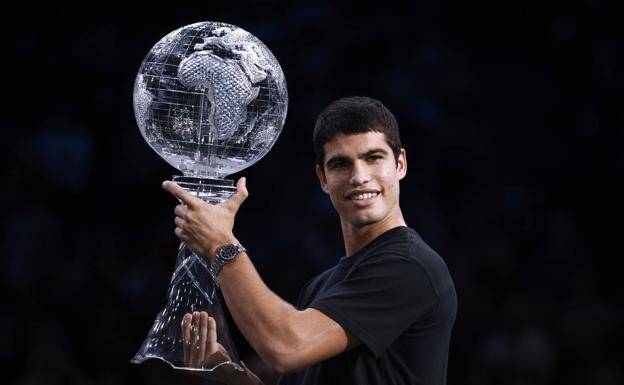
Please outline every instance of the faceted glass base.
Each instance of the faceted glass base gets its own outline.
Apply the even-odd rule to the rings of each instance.
[[[208,259],[197,255],[181,242],[176,262],[176,266],[167,293],[167,303],[158,315],[143,344],[131,362],[140,363],[151,358],[160,359],[177,369],[181,369],[205,372],[204,375],[208,375],[219,367],[219,372],[244,371],[243,365],[231,340],[222,305],[223,301],[218,287],[216,278],[212,272]],[[190,177],[174,177],[173,180],[192,194],[209,203],[216,204],[223,202],[236,191],[233,181],[196,178]],[[187,315],[196,312],[205,312],[216,321],[217,346],[206,346],[199,338],[193,339],[189,335],[200,335],[198,327],[187,322],[187,329],[183,329],[183,318]],[[203,358],[199,361],[188,358],[201,349]]]

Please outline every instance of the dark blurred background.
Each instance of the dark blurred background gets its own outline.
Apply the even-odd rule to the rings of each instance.
[[[622,125],[622,3],[596,0],[527,2],[389,1],[383,3],[314,1],[282,2],[266,0],[249,2],[129,2],[121,7],[98,1],[82,5],[59,3],[44,9],[29,2],[3,3],[4,35],[1,161],[2,167],[0,354],[3,384],[191,384],[200,382],[154,361],[135,366],[130,362],[163,304],[178,247],[172,216],[176,201],[162,190],[159,184],[177,172],[148,147],[137,128],[132,108],[133,82],[143,57],[160,38],[180,26],[199,21],[223,21],[240,26],[266,42],[281,64],[288,82],[290,101],[286,125],[273,150],[259,162],[235,177],[246,175],[251,195],[239,213],[235,230],[269,287],[291,303],[309,278],[334,264],[344,251],[337,217],[314,177],[311,132],[316,115],[328,103],[341,96],[364,95],[381,99],[397,116],[410,168],[402,187],[402,207],[407,220],[447,262],[458,292],[459,308],[449,359],[449,385],[623,384],[622,284],[617,262],[622,256],[620,242],[624,165]],[[276,376],[261,369],[257,358],[232,324],[241,357],[270,384]]]

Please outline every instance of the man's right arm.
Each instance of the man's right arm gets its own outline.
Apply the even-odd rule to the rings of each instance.
[[[264,284],[246,253],[242,253],[233,261],[223,266],[219,276],[219,283],[228,307],[238,327],[249,342],[268,366],[281,373],[299,370],[341,353],[359,344],[358,340],[339,324],[318,310],[311,308],[300,311],[274,293]],[[238,242],[233,238],[232,243]]]
[[[359,343],[346,329],[317,309],[298,310],[271,291],[262,281],[246,253],[242,252],[237,258],[223,266],[219,274],[220,286],[229,309],[237,325],[250,344],[258,353],[265,363],[278,372],[293,371],[307,367],[341,353]],[[222,245],[239,243],[233,235],[232,230],[236,213],[248,194],[245,184],[245,179],[241,178],[237,183],[237,192],[224,203],[217,205],[211,205],[195,197],[173,182],[165,181],[162,186],[184,203],[175,207],[176,234],[194,253],[214,259],[217,251]]]

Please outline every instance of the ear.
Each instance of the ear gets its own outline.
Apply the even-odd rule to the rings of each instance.
[[[401,149],[399,156],[397,160],[397,169],[399,176],[399,180],[401,180],[406,176],[407,170],[407,166],[406,153],[405,149]]]
[[[315,168],[316,174],[319,180],[320,185],[322,189],[325,193],[329,193],[327,187],[327,182],[324,170],[322,167],[317,164]]]

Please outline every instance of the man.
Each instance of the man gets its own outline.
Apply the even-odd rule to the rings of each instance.
[[[445,384],[450,336],[456,313],[456,295],[452,279],[442,258],[427,245],[416,232],[406,226],[399,204],[399,182],[407,174],[406,152],[401,146],[396,120],[389,110],[378,101],[363,97],[350,97],[335,101],[320,114],[315,125],[313,139],[317,162],[316,171],[321,187],[329,196],[340,217],[346,253],[335,266],[313,279],[303,288],[296,308],[270,291],[259,277],[249,257],[232,233],[235,214],[248,195],[243,177],[238,181],[236,194],[222,205],[211,206],[190,195],[172,182],[164,182],[163,187],[185,203],[175,208],[176,235],[199,255],[204,255],[221,265],[224,258],[223,250],[236,256],[220,268],[218,279],[227,305],[240,330],[265,363],[278,372],[285,373],[280,380],[282,385],[301,384]],[[198,366],[218,352],[214,322],[205,312],[186,316],[182,326],[188,341],[200,339],[205,353],[197,358],[197,349],[187,348],[188,361]],[[242,381],[252,383],[258,379],[249,373]]]

